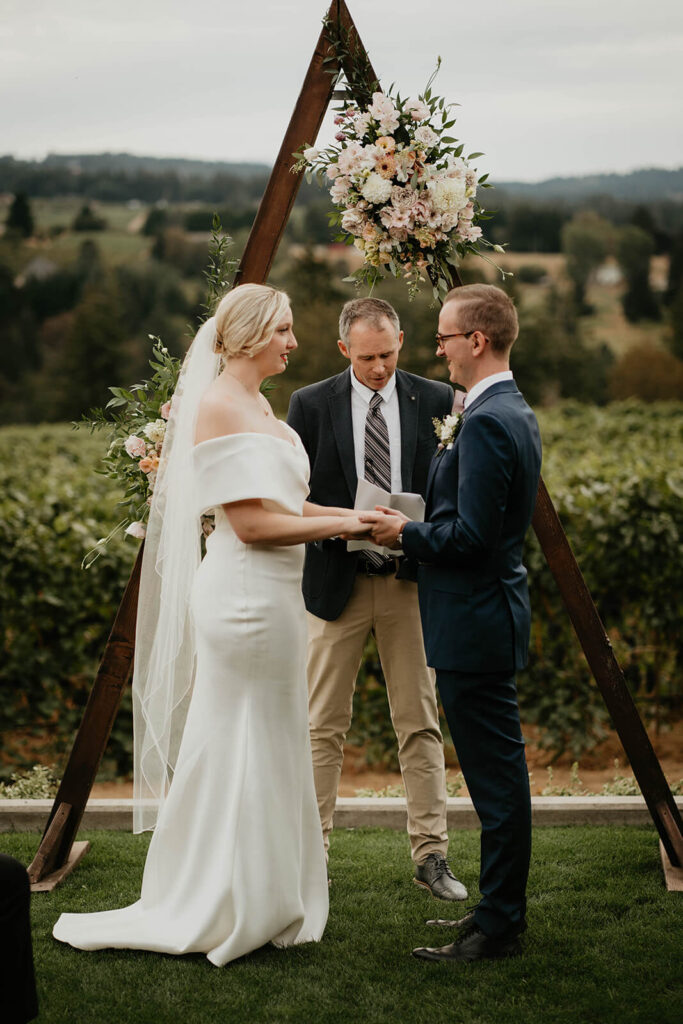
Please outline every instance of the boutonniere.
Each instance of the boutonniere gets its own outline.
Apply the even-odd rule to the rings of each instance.
[[[433,418],[433,424],[438,441],[437,454],[440,454],[444,449],[448,450],[452,449],[455,440],[462,424],[462,415],[458,413],[446,415],[443,419]]]

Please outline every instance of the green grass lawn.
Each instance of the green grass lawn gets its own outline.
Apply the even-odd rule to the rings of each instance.
[[[412,885],[407,839],[403,834],[384,830],[346,830],[332,835],[330,919],[322,943],[281,950],[268,946],[219,970],[201,956],[176,957],[131,951],[79,952],[55,942],[49,933],[61,911],[92,911],[124,905],[137,899],[148,838],[119,833],[85,833],[94,846],[75,873],[56,892],[33,896],[33,936],[41,1011],[38,1024],[186,1024],[279,1024],[283,1022],[453,1024],[629,1024],[670,1024],[683,1018],[680,972],[681,895],[665,891],[654,829],[579,827],[535,829],[525,956],[514,960],[462,965],[420,963],[409,955],[414,945],[451,942],[452,932],[425,926],[426,917],[449,915],[449,907]],[[452,832],[450,861],[473,893],[478,866],[478,832]],[[36,834],[1,835],[0,849],[28,863],[38,843]]]

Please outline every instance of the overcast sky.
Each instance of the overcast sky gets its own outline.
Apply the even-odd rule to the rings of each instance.
[[[302,84],[327,4],[321,0],[0,0],[0,153],[40,159],[48,153],[124,151],[147,155],[272,162]],[[683,165],[683,2],[675,0],[491,0],[478,4],[456,0],[348,0],[348,6],[384,86],[396,82],[403,96],[421,92],[440,54],[444,60],[435,91],[462,105],[454,131],[469,150],[486,151],[477,166],[499,179],[537,180],[557,175],[630,170],[648,166],[673,167]],[[319,141],[329,140],[329,129],[323,129]]]

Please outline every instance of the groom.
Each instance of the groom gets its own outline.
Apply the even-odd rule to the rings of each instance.
[[[455,942],[439,948],[416,948],[413,955],[426,960],[465,961],[512,956],[520,951],[519,935],[525,930],[525,894],[531,847],[531,812],[528,776],[517,703],[515,672],[526,664],[530,626],[530,609],[522,549],[534,509],[541,464],[541,444],[535,416],[516,387],[509,366],[510,349],[518,334],[517,314],[509,297],[499,288],[478,283],[449,291],[440,314],[437,355],[447,358],[450,380],[468,389],[462,418],[432,462],[427,488],[426,523],[411,522],[401,515],[377,514],[373,539],[388,546],[400,543],[406,555],[419,561],[419,594],[428,664],[436,669],[437,684],[464,778],[482,825],[479,905],[459,922],[438,922],[461,926]]]
[[[328,848],[343,757],[343,743],[351,721],[353,692],[368,633],[374,632],[385,678],[407,800],[408,826],[416,882],[441,900],[466,900],[467,890],[453,875],[445,859],[447,849],[445,769],[433,674],[426,668],[415,577],[404,559],[380,556],[371,551],[348,552],[344,540],[308,544],[302,585],[308,613],[309,641],[308,660],[309,714],[316,789],[325,844]],[[310,501],[329,506],[353,507],[358,479],[363,477],[391,492],[408,491],[424,494],[429,466],[436,444],[432,419],[450,413],[454,401],[452,388],[396,369],[403,336],[395,309],[383,300],[367,298],[348,301],[341,312],[339,350],[351,362],[347,371],[293,393],[287,421],[300,435],[311,463]]]

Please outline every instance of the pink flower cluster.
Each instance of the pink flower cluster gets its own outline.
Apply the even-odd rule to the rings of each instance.
[[[165,430],[165,423],[170,415],[173,398],[163,404],[160,409],[161,419],[147,423],[143,429],[149,440],[132,433],[124,442],[123,446],[127,454],[133,459],[138,460],[138,468],[146,475],[150,493],[154,490]]]
[[[447,260],[455,246],[461,254],[481,238],[481,228],[477,225],[476,172],[456,153],[452,138],[443,139],[448,113],[443,101],[419,99],[396,100],[378,91],[365,111],[349,105],[335,117],[337,145],[321,151],[310,147],[303,152],[299,166],[324,170],[331,183],[330,195],[339,211],[342,230],[353,239],[355,246],[363,253],[365,264],[376,268],[389,263],[394,274],[399,266],[412,270],[425,267],[427,254],[438,251],[440,259]],[[438,131],[432,122],[440,116],[442,123]]]

